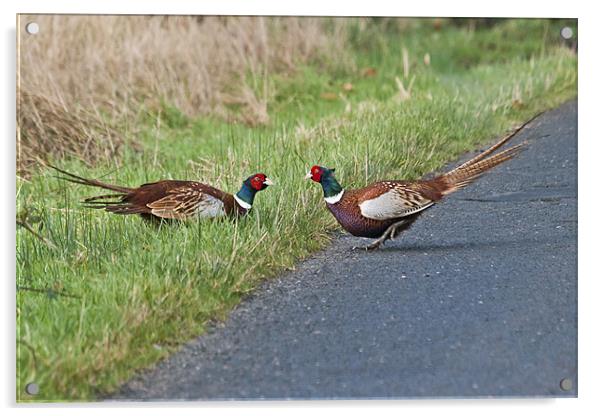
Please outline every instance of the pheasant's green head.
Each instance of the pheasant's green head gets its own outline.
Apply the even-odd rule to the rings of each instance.
[[[240,205],[247,209],[250,209],[253,203],[255,195],[259,191],[266,189],[269,186],[274,184],[265,174],[261,173],[257,173],[249,177],[244,181],[240,190],[236,193],[235,198]]]
[[[330,177],[334,177],[335,168],[331,169],[316,165],[314,165],[304,178],[311,179],[316,182],[320,183],[324,180],[326,180]]]
[[[343,189],[340,184],[336,180],[334,175],[335,169],[333,168],[331,169],[316,165],[314,165],[307,174],[305,178],[321,184],[324,192],[324,197],[327,198],[327,203],[332,198],[336,196],[340,199]]]

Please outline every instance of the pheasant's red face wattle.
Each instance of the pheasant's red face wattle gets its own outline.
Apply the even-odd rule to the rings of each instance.
[[[314,165],[311,169],[309,173],[311,179],[316,182],[321,182],[323,171],[323,170],[320,166]]]
[[[266,175],[262,173],[257,173],[250,179],[250,183],[251,187],[257,191],[263,190],[264,189],[273,184],[270,179],[268,179]]]

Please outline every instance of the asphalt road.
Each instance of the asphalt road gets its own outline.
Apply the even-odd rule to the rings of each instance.
[[[351,252],[350,247],[368,242],[364,240],[344,235],[335,239],[331,247],[298,265],[297,269],[267,282],[234,310],[226,323],[216,326],[169,358],[125,384],[113,400],[343,398],[455,397],[460,396],[538,396],[573,397],[577,395],[577,103],[571,102],[538,118],[513,140],[513,144],[529,138],[531,144],[525,152],[428,211],[403,235],[377,252]],[[560,387],[562,379],[570,379],[572,386],[566,392]]]

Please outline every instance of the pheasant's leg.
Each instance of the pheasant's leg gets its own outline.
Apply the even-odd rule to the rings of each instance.
[[[392,238],[393,234],[398,227],[405,224],[406,220],[402,220],[395,223],[388,227],[381,237],[379,238],[369,245],[364,248],[369,251],[380,247],[387,239]]]
[[[383,235],[376,240],[374,242],[367,246],[354,246],[353,245],[352,250],[368,250],[366,251],[372,250],[379,247],[388,237],[388,233],[390,233],[391,227],[389,227],[383,234]]]
[[[392,241],[396,237],[398,229],[399,228],[403,225],[406,224],[407,221],[403,220],[404,221],[400,221],[394,224],[395,226],[392,230],[389,237]]]

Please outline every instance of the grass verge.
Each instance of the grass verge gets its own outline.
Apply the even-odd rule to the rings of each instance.
[[[199,179],[229,191],[236,191],[242,179],[255,171],[264,171],[279,184],[257,196],[252,215],[240,221],[200,221],[176,226],[148,227],[137,217],[122,217],[80,208],[76,202],[94,191],[60,182],[46,171],[17,182],[18,215],[36,234],[22,227],[17,230],[17,397],[19,401],[89,400],[112,390],[138,370],[175,350],[183,342],[203,332],[210,320],[220,319],[263,279],[295,266],[295,262],[327,244],[330,232],[337,226],[324,208],[319,190],[301,179],[314,162],[335,167],[342,183],[351,187],[386,178],[415,178],[436,169],[467,150],[492,139],[532,114],[576,96],[576,54],[545,39],[552,23],[540,21],[509,21],[490,29],[470,30],[460,27],[414,27],[408,31],[371,26],[356,33],[350,27],[356,71],[341,72],[307,64],[291,76],[275,75],[266,80],[278,91],[268,105],[272,117],[269,125],[252,127],[211,117],[191,118],[175,107],[160,113],[149,112],[139,127],[142,152],[125,149],[120,164],[103,163],[90,167],[77,160],[61,160],[62,167],[85,176],[132,185],[162,178]],[[40,385],[40,394],[34,397],[24,394],[24,386],[31,381]]]

